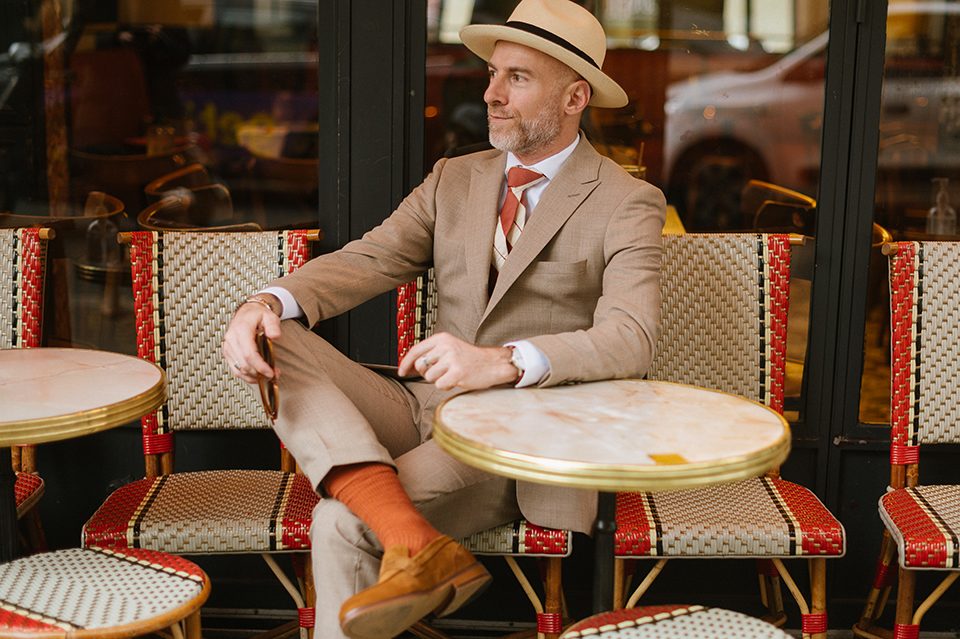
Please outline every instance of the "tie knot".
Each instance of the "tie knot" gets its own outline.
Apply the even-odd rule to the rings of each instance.
[[[520,167],[515,166],[509,169],[507,177],[507,185],[512,188],[525,186],[544,177],[541,173]]]

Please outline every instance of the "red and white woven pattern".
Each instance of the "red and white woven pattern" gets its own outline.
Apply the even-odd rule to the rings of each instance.
[[[595,615],[573,625],[562,635],[561,639],[676,639],[786,639],[790,636],[774,626],[763,621],[737,612],[694,605],[662,605],[612,611]]]
[[[199,567],[184,559],[162,553],[139,550],[119,552],[95,549],[71,549],[32,555],[0,566],[0,633],[45,634],[82,629],[111,628],[124,625],[142,623],[189,606],[198,607],[206,597],[207,577]]]
[[[812,492],[802,486],[776,478],[761,477],[735,483],[692,490],[655,493],[620,493],[617,497],[616,553],[618,557],[690,557],[758,557],[841,556],[845,550],[845,537],[842,525],[822,504]]]
[[[14,490],[17,516],[20,517],[37,503],[44,493],[44,482],[42,478],[35,473],[17,472]]]
[[[900,565],[905,568],[960,569],[960,485],[930,485],[891,491],[880,498],[879,509],[881,518],[891,533],[899,548]]]
[[[303,475],[278,471],[202,471],[149,478],[130,483],[113,492],[83,527],[83,543],[87,546],[145,548],[180,554],[200,554],[305,550],[310,548],[309,531],[313,508],[320,499]]]
[[[951,242],[901,242],[895,255],[891,257],[890,270],[892,341],[892,386],[891,413],[894,463],[916,463],[916,453],[896,449],[926,443],[960,443],[960,341],[955,328],[960,325],[960,246]]]
[[[0,229],[0,349],[40,346],[42,319],[42,300],[46,251],[46,242],[40,238],[38,229]]]
[[[541,527],[521,519],[514,522],[479,532],[460,540],[461,544],[473,553],[480,555],[512,555],[566,557],[572,553],[572,532]]]
[[[138,355],[161,365],[167,373],[168,399],[163,411],[143,419],[146,433],[162,434],[170,430],[205,429],[268,428],[269,423],[256,397],[228,372],[220,354],[221,335],[236,307],[248,292],[260,289],[273,279],[296,269],[309,258],[305,231],[246,233],[134,232],[130,248],[134,290]],[[225,299],[225,293],[236,295],[236,299]]]
[[[721,234],[707,235],[665,236],[661,284],[661,330],[648,378],[690,384],[743,396],[782,411],[790,262],[789,238],[785,235]]]

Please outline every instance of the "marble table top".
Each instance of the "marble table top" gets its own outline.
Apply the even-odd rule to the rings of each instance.
[[[638,380],[614,380],[541,389],[502,388],[461,394],[442,403],[435,415],[434,438],[455,458],[494,473],[535,482],[605,490],[670,490],[738,480],[761,474],[783,462],[790,450],[789,426],[782,416],[761,404],[720,392],[674,383]]]
[[[0,349],[0,446],[47,442],[89,434],[130,422],[160,406],[165,398],[165,376],[160,367],[133,356],[103,351],[63,348]]]

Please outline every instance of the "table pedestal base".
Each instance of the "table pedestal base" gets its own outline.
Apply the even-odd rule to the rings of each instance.
[[[18,526],[16,509],[15,488],[16,477],[12,469],[11,452],[8,447],[0,447],[0,563],[4,563],[15,559],[18,555]]]
[[[595,561],[593,591],[593,610],[595,614],[611,610],[613,606],[613,596],[615,555],[614,536],[616,529],[616,493],[600,492],[598,496],[598,513],[595,528]]]

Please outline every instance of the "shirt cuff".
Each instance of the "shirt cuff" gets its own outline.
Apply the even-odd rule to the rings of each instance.
[[[530,342],[525,340],[509,342],[504,345],[505,346],[516,348],[522,358],[525,369],[523,374],[519,381],[516,383],[515,387],[520,388],[531,386],[539,383],[550,371],[550,365],[546,355]]]
[[[280,317],[281,320],[292,319],[297,319],[304,316],[305,314],[291,293],[287,290],[281,287],[274,286],[266,288],[258,292],[263,293],[272,294],[280,300],[282,311]]]

